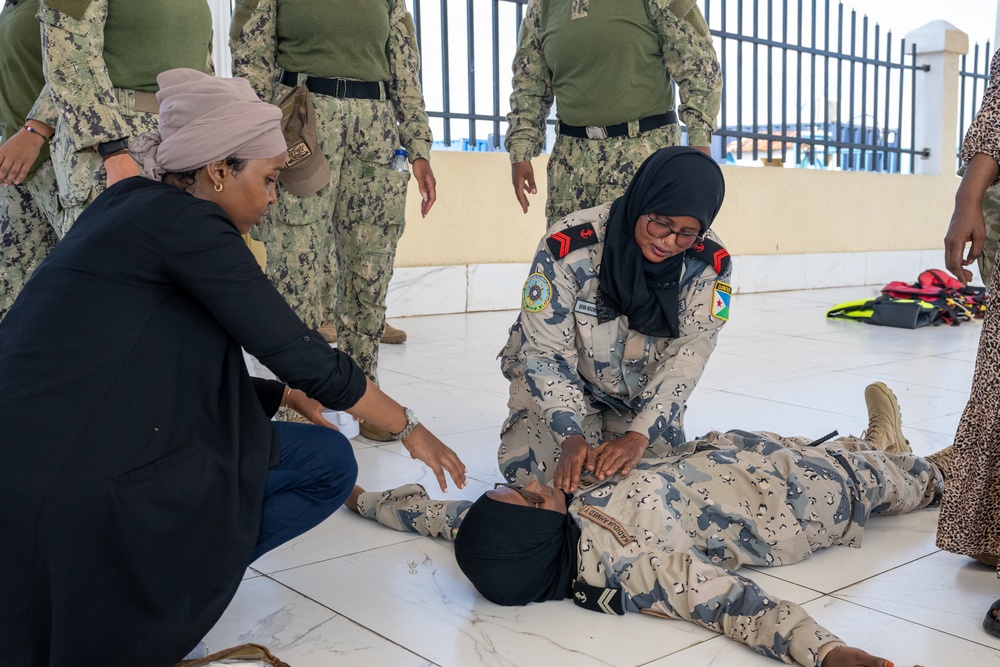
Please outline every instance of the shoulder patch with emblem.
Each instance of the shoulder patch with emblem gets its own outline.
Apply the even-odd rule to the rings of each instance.
[[[696,258],[704,262],[713,267],[717,275],[722,275],[729,267],[731,263],[730,254],[723,246],[709,239],[705,239],[685,251],[685,256]]]
[[[579,224],[550,235],[546,241],[549,249],[555,259],[562,259],[573,251],[594,244],[598,242],[596,231],[591,223]]]
[[[728,321],[729,319],[732,290],[730,285],[721,281],[716,281],[714,289],[712,307],[712,316],[721,320]]]
[[[552,287],[550,282],[542,273],[532,273],[527,279],[523,288],[523,307],[529,312],[534,313],[542,311],[550,304],[552,296]]]

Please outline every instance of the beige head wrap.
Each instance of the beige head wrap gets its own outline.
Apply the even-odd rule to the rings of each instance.
[[[285,153],[286,145],[280,125],[282,113],[276,106],[262,102],[245,79],[216,77],[191,69],[182,68],[165,71],[157,76],[159,91],[155,94],[160,103],[159,132],[140,135],[131,144],[130,153],[142,167],[142,175],[153,180],[161,180],[164,173],[189,171],[229,157],[244,159],[272,158]]]

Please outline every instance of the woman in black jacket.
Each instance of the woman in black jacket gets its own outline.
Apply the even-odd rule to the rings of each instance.
[[[0,500],[0,572],[0,639],[11,665],[169,666],[183,657],[223,614],[251,560],[319,523],[341,504],[353,487],[357,467],[347,439],[323,426],[270,422],[279,405],[287,405],[318,421],[323,406],[347,411],[399,435],[412,455],[430,465],[444,488],[446,471],[462,487],[465,468],[455,454],[368,380],[353,361],[306,327],[271,285],[241,238],[274,201],[274,184],[286,153],[278,109],[260,102],[244,80],[216,79],[193,70],[172,70],[159,75],[160,134],[141,137],[132,148],[146,175],[125,180],[103,192],[33,276],[0,326]],[[243,362],[241,346],[289,384],[251,379]]]

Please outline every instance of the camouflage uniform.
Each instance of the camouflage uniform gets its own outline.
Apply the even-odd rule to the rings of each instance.
[[[57,225],[60,215],[53,165],[49,157],[48,142],[44,142],[26,179],[20,184],[0,188],[0,320],[4,317],[33,271],[57,242]],[[13,88],[22,88],[37,98],[26,118],[5,118],[0,127],[32,119],[56,128],[58,116],[48,91],[44,86],[44,76],[41,59],[41,39],[37,24],[33,19],[36,10],[27,6],[15,7],[16,3],[7,1],[3,8],[5,19],[13,17],[6,27],[17,32],[12,35],[11,44],[3,44],[0,49],[23,48],[21,67],[17,71],[18,80],[10,82],[0,81],[0,86],[9,85]],[[28,18],[35,27],[29,35],[20,33]],[[15,11],[28,11],[30,15],[14,15]]]
[[[549,157],[547,172],[548,191],[545,211],[549,228],[569,213],[610,201],[623,194],[639,165],[657,149],[680,144],[680,127],[675,123],[640,134],[638,119],[627,119],[629,136],[603,139],[586,139],[558,135]],[[644,0],[648,16],[659,33],[664,64],[680,92],[679,117],[688,127],[688,144],[694,146],[709,145],[721,103],[722,73],[707,25],[695,3],[686,4],[690,9],[681,17],[672,10],[669,0]],[[543,50],[542,3],[555,0],[530,0],[522,23],[518,47],[514,59],[509,129],[505,142],[512,163],[529,160],[540,154],[545,138],[545,123],[554,99],[551,72],[546,64]],[[574,0],[573,17],[580,18],[587,16],[589,0]]]
[[[47,81],[60,118],[52,144],[52,156],[61,204],[60,220],[56,231],[60,237],[67,232],[78,216],[106,186],[107,177],[101,158],[92,147],[101,143],[157,130],[157,114],[135,110],[135,91],[113,87],[104,62],[104,28],[111,0],[87,0],[83,2],[68,2],[64,0],[42,0],[39,12],[41,22]],[[210,48],[206,56],[206,71],[212,72]]]
[[[578,549],[578,579],[573,588],[577,605],[597,609],[585,596],[610,592],[603,599],[618,613],[631,612],[687,620],[751,646],[756,652],[789,663],[818,667],[827,651],[844,643],[815,622],[799,605],[766,594],[751,580],[735,572],[741,567],[783,565],[802,561],[818,549],[834,545],[859,546],[869,516],[899,514],[930,505],[941,497],[943,481],[939,468],[912,454],[889,454],[873,449],[868,442],[849,437],[810,448],[803,438],[783,438],[773,433],[725,432],[713,432],[684,446],[676,456],[643,460],[627,476],[617,474],[600,483],[586,476],[568,510],[582,531]],[[413,484],[382,493],[363,493],[358,500],[360,514],[395,529],[454,540],[471,501],[432,501],[421,485]]]
[[[311,95],[316,114],[318,142],[333,172],[332,182],[313,197],[295,197],[278,186],[278,202],[269,221],[259,233],[268,248],[268,273],[291,306],[309,327],[316,328],[327,319],[335,319],[339,347],[352,357],[373,381],[377,381],[378,346],[385,324],[385,303],[398,241],[403,231],[408,172],[393,171],[389,163],[400,144],[408,151],[408,159],[428,158],[432,139],[418,78],[419,60],[413,21],[402,0],[391,0],[388,52],[392,79],[384,84],[382,100],[336,98],[318,94]],[[281,71],[277,63],[277,11],[281,0],[237,0],[230,36],[234,74],[248,79],[262,98],[277,103],[292,89],[276,81]]]
[[[624,316],[602,322],[596,315],[600,265],[610,204],[572,214],[555,226],[539,246],[525,288],[522,310],[501,353],[503,374],[510,380],[509,415],[502,427],[498,456],[501,473],[510,481],[551,481],[564,438],[580,433],[593,446],[633,430],[649,438],[648,456],[666,456],[685,441],[683,418],[687,400],[702,374],[728,313],[729,282],[731,271],[727,253],[712,230],[707,231],[704,245],[687,251],[680,283],[679,337],[674,339],[649,336],[630,329]],[[594,233],[588,245],[568,246],[568,252],[558,260],[552,251],[553,241],[578,234],[582,225],[592,225]],[[724,310],[717,303],[721,298],[728,304]]]
[[[984,285],[989,285],[995,265],[996,256],[1000,239],[1000,186],[994,185],[987,189],[982,206],[985,223],[985,240],[983,250],[977,261]]]

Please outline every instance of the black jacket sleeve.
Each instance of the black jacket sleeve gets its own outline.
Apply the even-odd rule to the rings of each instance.
[[[281,382],[257,377],[251,377],[252,382],[258,398],[265,413],[269,418],[273,417],[281,406],[281,401],[283,397],[286,384]]]
[[[261,270],[233,224],[216,204],[192,197],[186,211],[172,218],[165,228],[163,258],[167,275],[200,302],[244,349],[267,367],[281,380],[320,402],[328,408],[342,410],[353,406],[366,391],[366,377],[354,361],[341,351],[330,347],[318,332],[310,330],[295,314]]]

